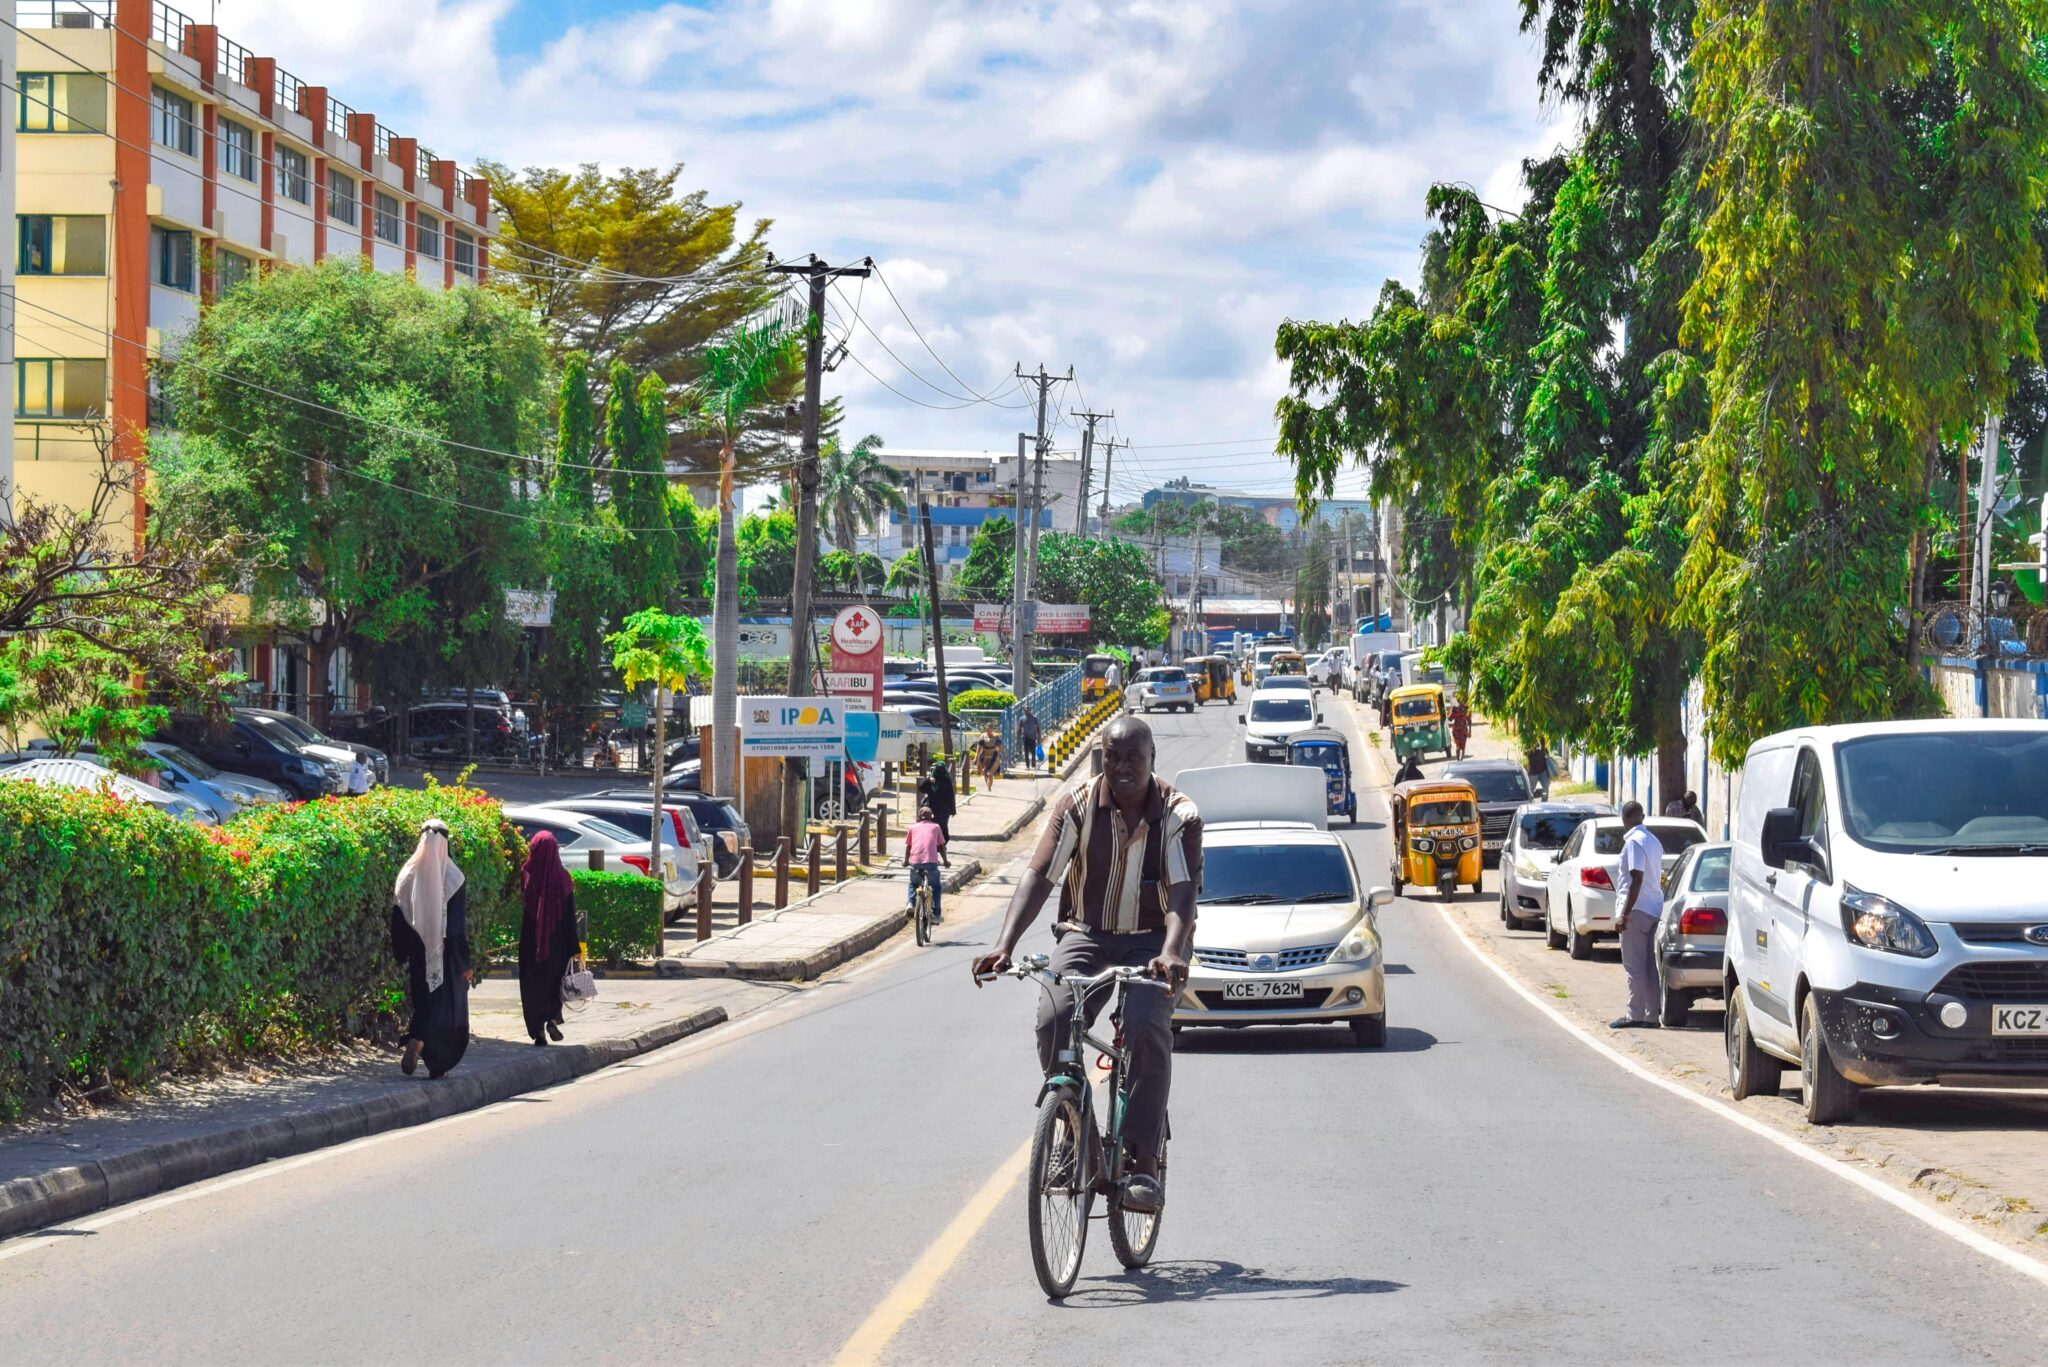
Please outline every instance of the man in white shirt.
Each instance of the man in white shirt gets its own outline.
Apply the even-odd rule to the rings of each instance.
[[[366,764],[359,754],[352,759],[348,777],[347,790],[350,795],[366,795],[370,788],[370,777]]]
[[[1609,1023],[1611,1028],[1655,1027],[1658,1023],[1655,937],[1663,907],[1662,877],[1664,852],[1658,839],[1644,823],[1644,808],[1633,800],[1622,807],[1621,818],[1624,831],[1619,868],[1621,905],[1615,914],[1629,996],[1627,1014]]]

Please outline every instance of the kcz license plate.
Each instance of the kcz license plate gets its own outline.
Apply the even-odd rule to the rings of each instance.
[[[1993,1035],[2048,1035],[2048,1005],[1998,1005],[1993,1007],[1992,1030]]]
[[[1483,841],[1482,847],[1484,851],[1492,852],[1500,850],[1503,846],[1504,841],[1501,839],[1488,839]]]
[[[1290,981],[1249,981],[1224,984],[1224,999],[1231,1001],[1300,1001],[1303,997],[1302,983]]]

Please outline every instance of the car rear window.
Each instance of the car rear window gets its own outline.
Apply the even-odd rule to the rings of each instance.
[[[1725,892],[1729,890],[1730,850],[1726,848],[1704,850],[1695,862],[1691,882],[1691,890],[1701,892]]]
[[[1689,825],[1667,824],[1653,820],[1644,823],[1657,838],[1667,859],[1704,840],[1703,834]],[[1620,853],[1625,832],[1618,826],[1597,830],[1595,853],[1603,855],[1616,855]]]
[[[1455,776],[1471,783],[1481,803],[1524,802],[1530,800],[1531,794],[1525,773],[1518,768],[1454,770]]]
[[[633,840],[649,840],[652,827],[651,811],[607,811],[604,815],[603,820],[625,829]]]
[[[1203,851],[1201,903],[1243,905],[1352,901],[1358,896],[1349,861],[1338,844],[1279,844],[1208,846]]]
[[[1520,843],[1523,848],[1539,850],[1560,850],[1580,824],[1596,815],[1592,810],[1574,812],[1553,812],[1526,814],[1520,821]]]

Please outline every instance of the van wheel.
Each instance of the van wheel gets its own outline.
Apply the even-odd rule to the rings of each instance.
[[[1544,926],[1547,948],[1551,950],[1561,950],[1566,948],[1566,936],[1557,930],[1547,909],[1544,918]]]
[[[1776,1095],[1780,1090],[1783,1068],[1782,1061],[1764,1053],[1756,1046],[1748,1026],[1745,987],[1738,981],[1731,987],[1724,1020],[1724,1036],[1731,1094],[1737,1101],[1753,1096]]]
[[[1818,1007],[1810,995],[1803,1004],[1800,1070],[1805,1114],[1809,1122],[1816,1125],[1830,1125],[1852,1121],[1858,1109],[1859,1086],[1842,1077],[1833,1064],[1818,1019]]]
[[[1580,931],[1572,917],[1571,909],[1568,903],[1567,914],[1567,928],[1570,957],[1576,960],[1590,960],[1593,942],[1591,934]]]

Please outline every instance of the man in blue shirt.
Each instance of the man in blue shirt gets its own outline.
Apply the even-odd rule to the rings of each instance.
[[[1609,1023],[1611,1028],[1655,1027],[1658,1023],[1655,937],[1663,906],[1662,876],[1664,852],[1660,842],[1644,823],[1644,808],[1633,800],[1622,807],[1621,816],[1624,833],[1619,868],[1621,905],[1615,914],[1629,996],[1627,1014]]]

